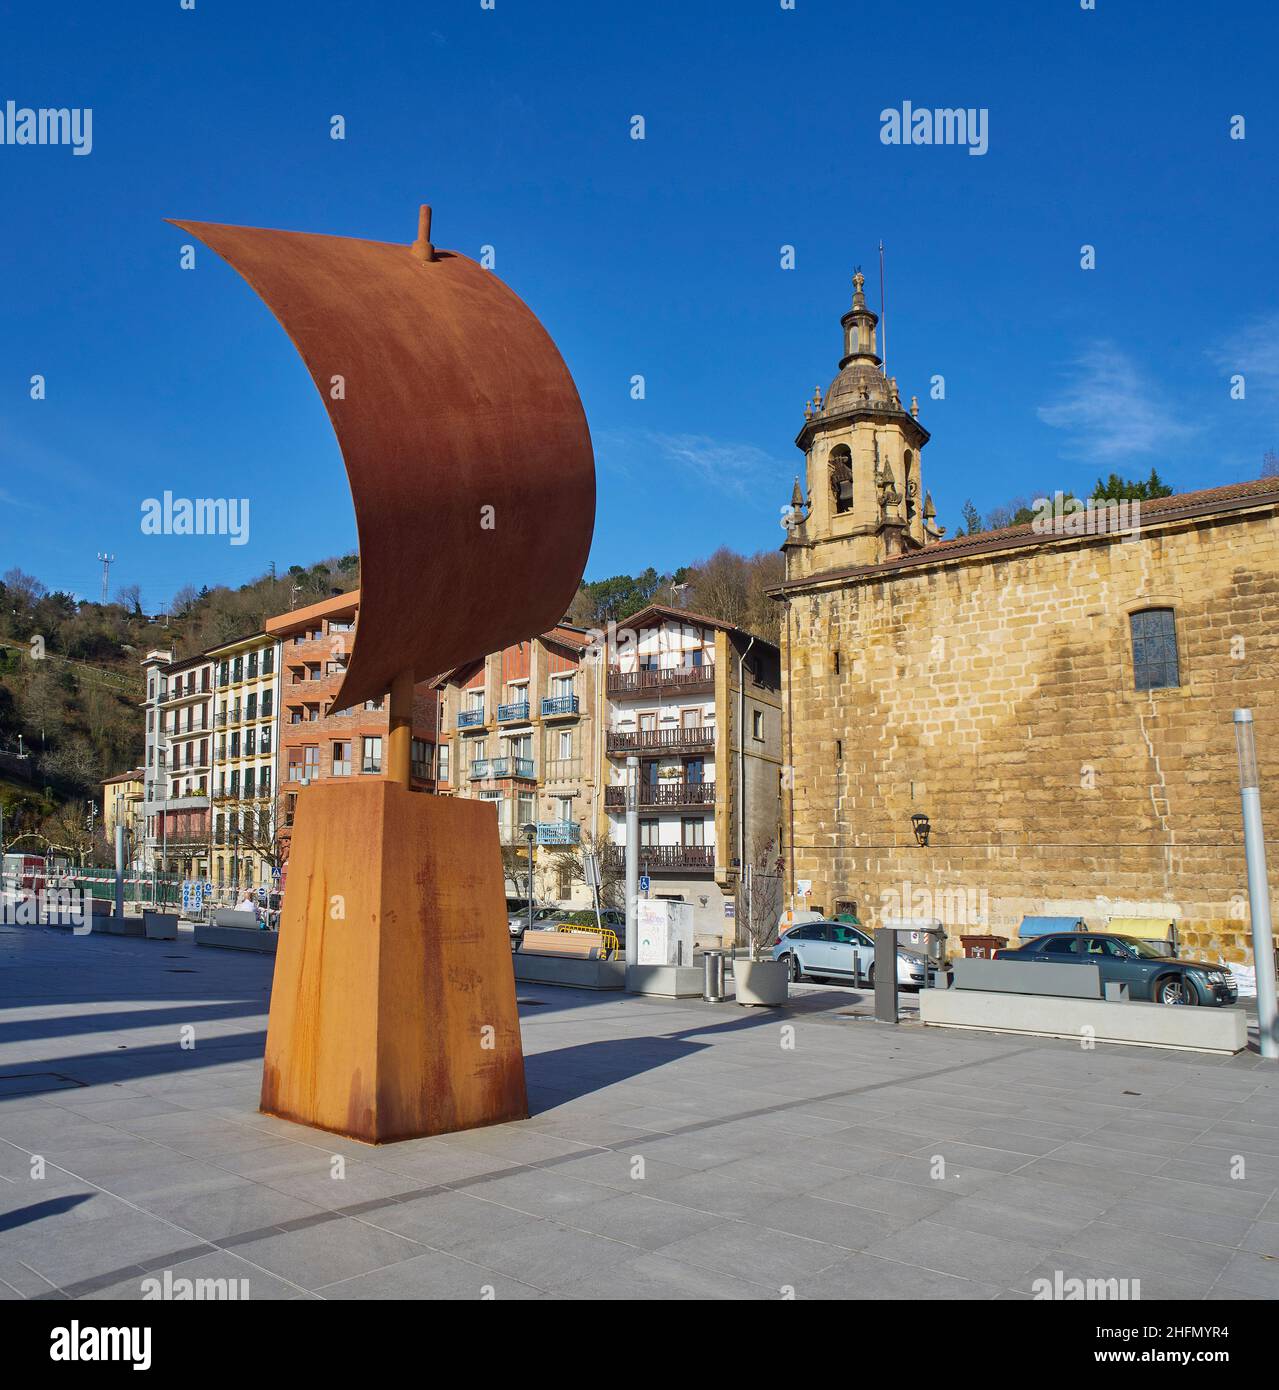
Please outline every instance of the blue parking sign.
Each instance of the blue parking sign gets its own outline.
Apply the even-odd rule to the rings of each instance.
[[[650,890],[651,884],[650,876],[645,875],[641,875],[638,883],[639,891],[646,893]]]

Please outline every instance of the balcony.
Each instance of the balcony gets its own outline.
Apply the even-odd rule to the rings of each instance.
[[[473,759],[470,765],[470,776],[471,780],[486,779],[513,778],[531,780],[535,779],[534,763],[532,759],[519,757],[502,756],[489,759]]]
[[[701,726],[696,728],[674,728],[657,730],[623,731],[609,731],[607,735],[607,749],[609,753],[619,752],[636,753],[658,753],[674,750],[709,750],[715,747],[715,726]]]
[[[530,702],[526,700],[502,704],[497,707],[497,719],[498,723],[526,721],[530,718]]]
[[[537,843],[541,845],[562,846],[574,846],[580,843],[580,826],[575,822],[538,822],[537,827]]]
[[[579,711],[579,700],[576,695],[555,697],[546,697],[541,700],[540,711],[543,718],[557,718],[577,715]]]
[[[702,806],[713,805],[715,800],[715,782],[677,782],[641,783],[639,789],[639,805],[641,809],[648,808]],[[608,810],[625,810],[625,786],[610,786],[605,788],[605,805]]]
[[[668,692],[682,692],[686,693],[709,692],[714,690],[715,670],[713,664],[659,669],[651,668],[627,672],[610,669],[607,679],[608,694],[621,696]]]
[[[640,845],[639,852],[641,873],[656,873],[686,870],[712,872],[715,867],[715,847],[706,845]],[[621,869],[624,864],[624,846],[611,844],[606,849],[606,856],[613,867]]]
[[[457,717],[457,728],[473,728],[483,726],[485,721],[485,712],[482,706],[477,708],[459,711]]]

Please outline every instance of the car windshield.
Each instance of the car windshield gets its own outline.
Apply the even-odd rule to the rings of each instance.
[[[1146,959],[1158,959],[1166,956],[1166,950],[1160,945],[1136,938],[1120,937],[1115,939],[1120,946],[1130,953]]]

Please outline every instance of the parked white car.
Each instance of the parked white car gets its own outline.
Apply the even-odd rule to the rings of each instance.
[[[875,971],[873,939],[861,929],[844,922],[822,921],[804,923],[788,930],[772,949],[773,959],[786,962],[791,981],[798,982],[806,976],[854,981],[858,974],[873,988]],[[939,966],[920,951],[899,945],[896,954],[898,987],[916,989],[946,983],[951,973],[949,962]]]

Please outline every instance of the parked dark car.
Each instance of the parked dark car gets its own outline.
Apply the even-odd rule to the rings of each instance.
[[[995,959],[1098,965],[1101,983],[1126,983],[1131,999],[1174,1005],[1232,1005],[1238,1001],[1238,987],[1227,969],[1217,964],[1168,956],[1159,946],[1133,936],[1071,932],[1031,938],[1016,947],[996,950]]]

